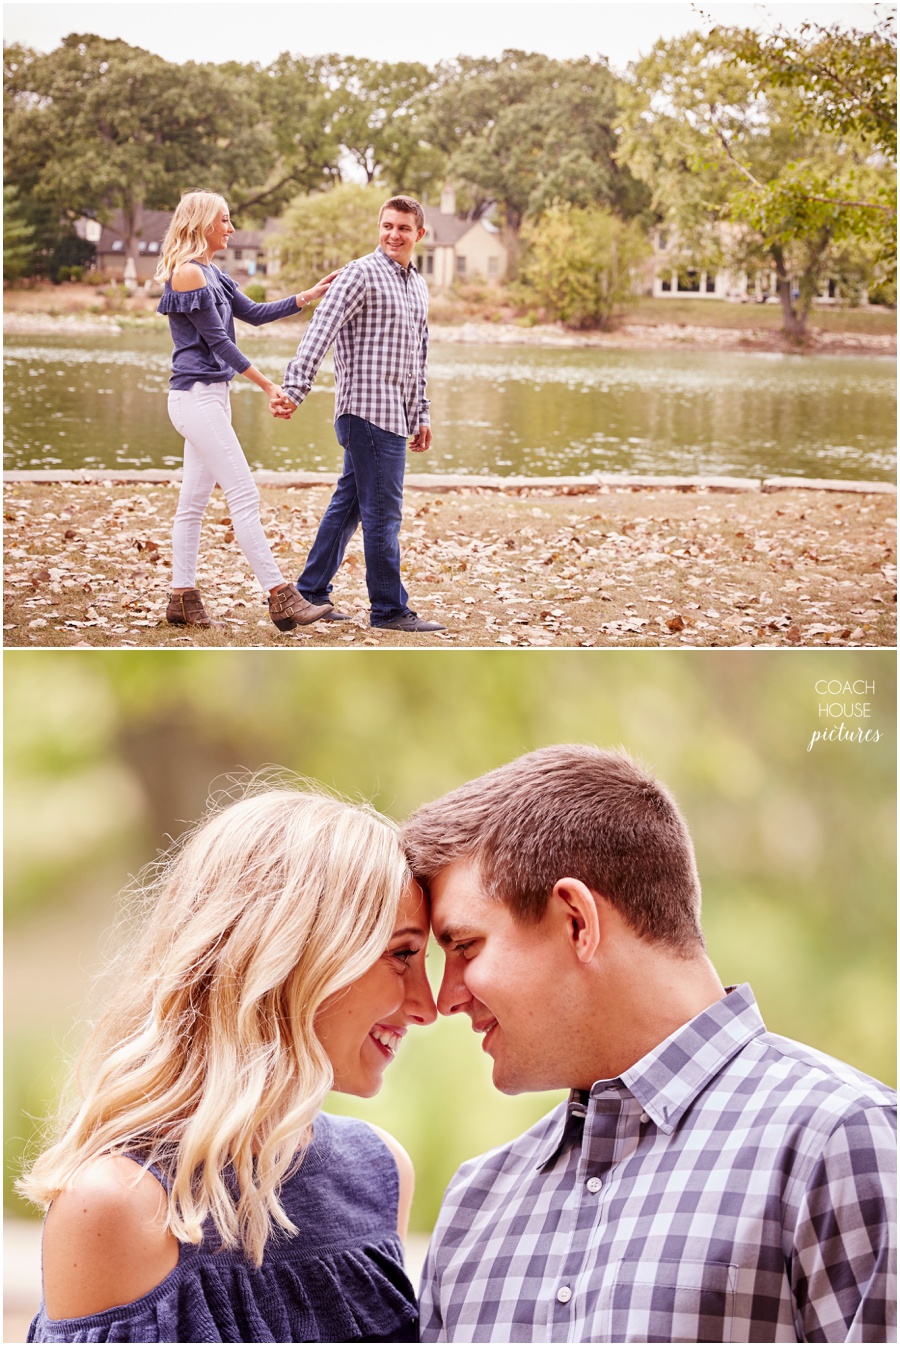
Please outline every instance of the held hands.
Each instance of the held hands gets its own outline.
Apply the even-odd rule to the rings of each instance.
[[[296,405],[283,391],[279,386],[273,385],[269,397],[269,405],[271,413],[275,418],[289,420],[297,409]]]
[[[316,302],[324,296],[333,281],[339,273],[340,268],[320,279],[315,285],[295,297],[299,307],[304,307]]]
[[[426,425],[420,425],[417,434],[409,441],[409,449],[413,452],[424,452],[428,450],[432,441],[432,434],[430,426]]]

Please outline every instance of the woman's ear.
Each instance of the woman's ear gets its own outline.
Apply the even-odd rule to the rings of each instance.
[[[551,894],[551,902],[566,924],[567,935],[574,953],[579,961],[586,964],[592,960],[600,944],[600,923],[596,900],[591,890],[579,880],[566,877],[556,881]]]

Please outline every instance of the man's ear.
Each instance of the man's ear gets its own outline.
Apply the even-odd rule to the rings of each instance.
[[[600,943],[600,924],[596,901],[591,890],[579,880],[566,877],[557,881],[551,893],[551,902],[556,904],[557,911],[564,917],[571,946],[579,961],[586,964],[592,960]]]

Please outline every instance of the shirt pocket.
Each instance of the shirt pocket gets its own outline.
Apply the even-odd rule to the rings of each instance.
[[[729,1343],[733,1341],[734,1309],[738,1267],[729,1264],[678,1259],[651,1260],[644,1261],[621,1260],[616,1268],[609,1293],[609,1342],[703,1342]]]

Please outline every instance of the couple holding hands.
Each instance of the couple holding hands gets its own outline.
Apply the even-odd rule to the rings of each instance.
[[[417,617],[401,580],[399,544],[406,448],[425,452],[432,441],[426,396],[428,288],[411,261],[415,245],[425,233],[423,207],[409,196],[392,197],[380,208],[377,250],[326,276],[306,292],[270,303],[254,304],[212,260],[234,233],[226,201],[214,193],[195,191],[182,196],[165,237],[156,279],[166,285],[157,311],[168,316],[174,347],[169,398],[169,418],[185,440],[183,480],[173,527],[173,577],[166,618],[174,625],[212,626],[195,582],[202,516],[217,483],[227,497],[234,534],[265,593],[273,623],[283,632],[320,620],[349,620],[331,602],[332,581],[356,527],[362,525],[371,626],[408,633],[442,631],[442,625]],[[231,422],[229,387],[234,376],[241,373],[267,393],[274,416],[288,420],[309,392],[326,352],[334,343],[335,431],[344,451],[343,470],[296,586],[284,578],[259,523],[259,493]],[[323,298],[279,387],[258,370],[235,344],[234,317],[256,326],[290,316]]]
[[[307,786],[265,788],[211,814],[155,870],[155,902],[133,947],[121,957],[118,995],[89,1041],[77,1075],[80,1097],[20,1186],[48,1209],[43,1244],[44,1298],[28,1340],[164,1342],[426,1341],[481,1342],[884,1342],[896,1340],[895,1094],[847,1064],[767,1031],[749,986],[724,987],[708,957],[700,924],[700,887],[689,829],[671,793],[623,752],[563,744],[533,751],[416,810],[404,826]],[[395,1139],[368,1124],[321,1111],[329,1089],[371,1097],[410,1027],[428,1026],[439,1013],[468,1015],[503,1093],[565,1088],[569,1097],[520,1137],[463,1165],[449,1185],[426,1259],[419,1301],[404,1269],[402,1244],[412,1192],[412,1164]],[[430,932],[445,954],[436,1000],[424,967]]]

